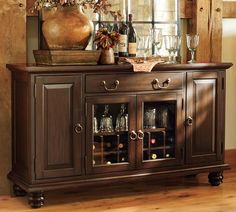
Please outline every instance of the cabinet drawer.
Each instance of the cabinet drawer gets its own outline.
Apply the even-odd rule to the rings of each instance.
[[[184,73],[173,73],[175,72],[167,73],[169,72],[161,73],[151,73],[117,74],[109,74],[101,75],[103,74],[86,75],[86,92],[90,93],[113,92],[139,91],[163,90],[167,89],[169,90],[178,89],[182,89],[183,85]]]

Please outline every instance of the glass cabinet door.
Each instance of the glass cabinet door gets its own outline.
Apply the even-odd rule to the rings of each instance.
[[[145,167],[164,166],[168,165],[181,164],[183,161],[183,148],[184,134],[183,111],[182,92],[178,93],[164,94],[156,94],[145,96],[138,96],[138,118],[138,127],[137,132],[138,142],[137,140],[138,150],[137,156],[138,160],[137,163],[141,166]]]
[[[131,111],[135,106],[135,97],[126,97],[95,97],[87,98],[87,108],[88,112],[87,123],[87,149],[88,171],[95,173],[110,171],[119,171],[129,169],[131,169],[135,161],[133,152],[135,143],[134,139],[130,138],[130,134],[134,129],[135,113]]]

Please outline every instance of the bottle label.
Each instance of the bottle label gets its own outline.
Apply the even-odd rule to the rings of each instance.
[[[129,43],[128,46],[128,53],[131,54],[136,54],[137,52],[137,43]]]
[[[120,35],[119,50],[119,52],[127,52],[127,42],[128,38],[127,40],[127,35]]]

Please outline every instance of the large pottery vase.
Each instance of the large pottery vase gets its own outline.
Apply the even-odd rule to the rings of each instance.
[[[84,50],[87,46],[92,35],[93,29],[93,24],[86,15],[82,12],[81,7],[71,6],[65,7],[58,7],[56,11],[50,16],[44,20],[42,27],[42,31],[47,44],[48,48],[52,50],[70,50],[75,49],[80,50]]]

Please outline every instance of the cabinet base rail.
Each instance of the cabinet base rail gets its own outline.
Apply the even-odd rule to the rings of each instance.
[[[126,175],[113,177],[97,178],[85,179],[70,181],[72,180],[66,181],[41,183],[33,184],[28,184],[18,176],[11,172],[9,173],[8,177],[13,183],[13,189],[15,196],[25,196],[28,192],[28,199],[29,205],[33,208],[39,208],[44,205],[44,191],[51,190],[67,188],[76,187],[74,186],[82,187],[95,184],[99,185],[106,184],[107,180],[111,180],[115,182],[123,182],[127,181],[128,182],[133,181],[144,180],[153,178],[157,179],[166,178],[170,178],[174,176],[178,177],[181,176],[185,176],[196,175],[200,173],[208,172],[208,179],[209,183],[213,186],[219,186],[223,181],[223,171],[230,169],[229,164],[221,164],[221,165],[201,167],[202,168],[193,168],[177,170],[166,171],[149,173],[136,174],[132,175]]]

